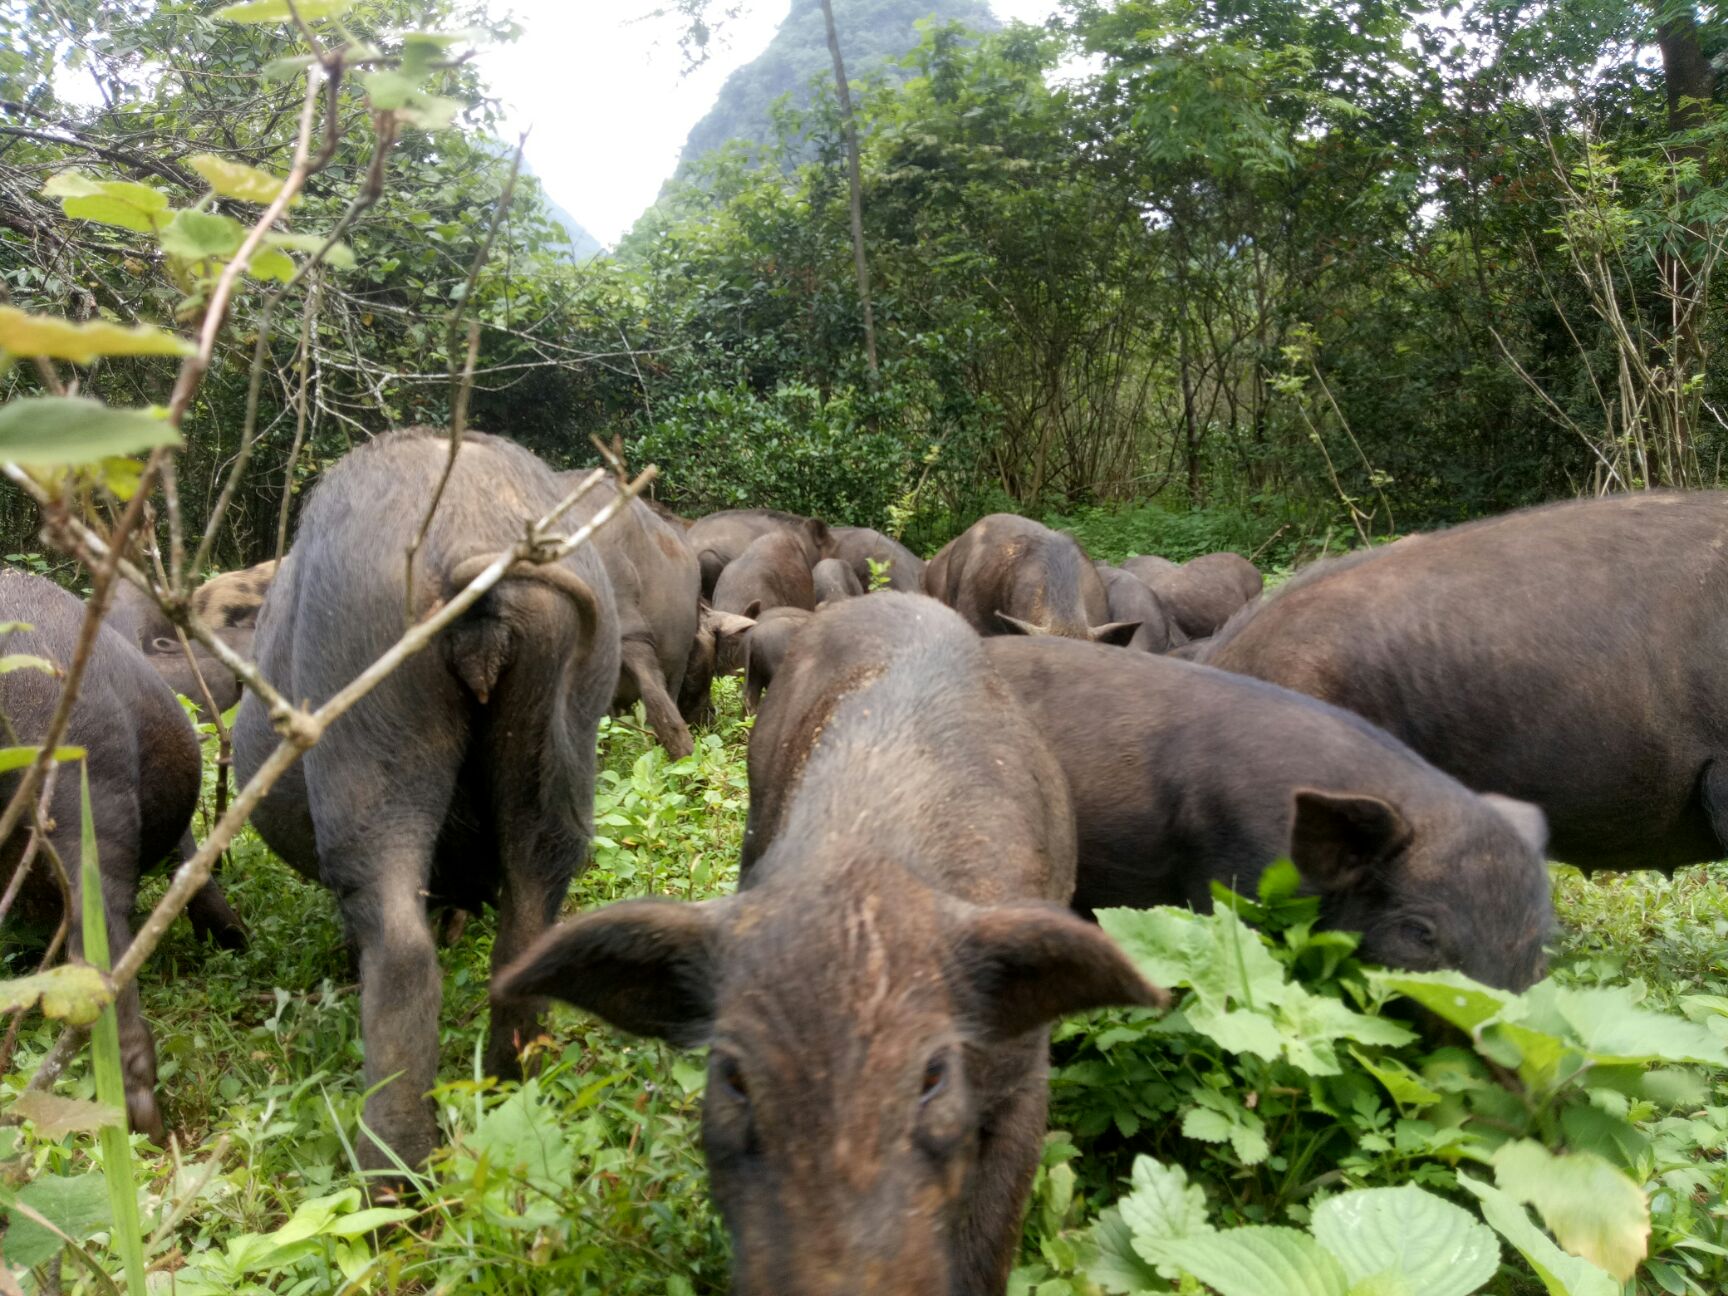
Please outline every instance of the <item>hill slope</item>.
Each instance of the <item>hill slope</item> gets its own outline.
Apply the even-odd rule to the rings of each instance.
[[[820,0],[792,0],[790,11],[764,53],[728,77],[712,109],[691,129],[681,156],[680,168],[733,138],[762,143],[771,137],[770,104],[789,91],[797,105],[809,102],[809,83],[815,75],[831,75],[832,67]],[[856,82],[871,75],[905,76],[892,62],[920,43],[915,24],[926,17],[940,22],[957,21],[982,32],[1000,28],[984,0],[833,0],[835,19],[849,81]]]

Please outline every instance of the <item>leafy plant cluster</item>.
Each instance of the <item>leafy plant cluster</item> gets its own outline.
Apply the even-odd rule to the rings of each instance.
[[[1728,1003],[1719,995],[1682,995],[1660,1012],[1642,983],[1581,985],[1564,972],[1515,997],[1458,976],[1365,969],[1352,959],[1353,936],[1313,930],[1314,901],[1294,896],[1295,873],[1285,865],[1265,875],[1257,903],[1222,894],[1211,916],[1170,909],[1106,912],[1099,919],[1152,979],[1184,990],[1168,1017],[1121,1011],[1059,1029],[1052,1109],[1064,1208],[1032,1231],[1037,1260],[1022,1273],[1023,1290],[1049,1296],[1097,1287],[1122,1294],[1170,1291],[1184,1272],[1227,1296],[1252,1292],[1476,1291],[1495,1275],[1465,1266],[1441,1285],[1410,1267],[1394,1283],[1380,1269],[1425,1261],[1421,1246],[1446,1234],[1446,1212],[1411,1195],[1420,1189],[1478,1210],[1528,1267],[1507,1269],[1493,1291],[1526,1291],[1532,1273],[1552,1296],[1605,1296],[1639,1273],[1648,1290],[1705,1294],[1728,1282],[1728,1239],[1722,1229],[1728,1121],[1720,1071],[1728,1062]],[[1406,1236],[1412,1257],[1333,1258],[1339,1212],[1373,1211],[1388,1240]],[[1086,1229],[1072,1228],[1074,1219],[1115,1198]]]

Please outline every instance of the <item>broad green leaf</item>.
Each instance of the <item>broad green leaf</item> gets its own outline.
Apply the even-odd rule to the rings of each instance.
[[[1171,1290],[1160,1278],[1158,1271],[1134,1250],[1132,1230],[1124,1220],[1119,1207],[1111,1206],[1102,1211],[1090,1230],[1083,1251],[1082,1266],[1086,1276],[1106,1291],[1126,1296],[1136,1296],[1144,1292],[1161,1292]]]
[[[0,407],[0,458],[31,468],[45,469],[94,463],[111,456],[136,454],[160,446],[181,446],[180,434],[164,420],[144,410],[111,408],[87,397],[33,396],[15,399]]]
[[[1378,1061],[1352,1047],[1349,1051],[1358,1062],[1384,1086],[1395,1101],[1405,1107],[1421,1108],[1440,1102],[1442,1095],[1424,1083],[1420,1077],[1402,1062],[1391,1056]]]
[[[1121,1219],[1131,1233],[1136,1255],[1149,1259],[1148,1253],[1137,1245],[1142,1238],[1159,1242],[1215,1231],[1207,1218],[1205,1194],[1202,1188],[1188,1183],[1185,1171],[1180,1166],[1166,1166],[1152,1157],[1137,1156],[1132,1170],[1131,1189],[1117,1204]],[[1177,1275],[1173,1269],[1167,1267],[1162,1270],[1164,1277],[1174,1279]],[[1227,1129],[1221,1137],[1229,1137]]]
[[[269,247],[312,254],[323,248],[327,236],[318,234],[302,234],[273,233],[265,235],[264,244]],[[340,269],[352,269],[356,264],[356,259],[351,247],[339,240],[330,247],[324,258],[324,264]]]
[[[1340,1068],[1332,1041],[1350,1039],[1361,1043],[1400,1047],[1417,1038],[1411,1031],[1395,1022],[1358,1013],[1334,997],[1310,994],[1304,987],[1294,986],[1279,1009],[1280,1027],[1284,1037],[1286,1058],[1312,1075],[1337,1075]]]
[[[1519,1202],[1533,1204],[1551,1232],[1570,1253],[1583,1257],[1621,1280],[1629,1279],[1647,1253],[1650,1228],[1649,1206],[1642,1188],[1606,1160],[1590,1152],[1555,1155],[1536,1141],[1525,1139],[1503,1145],[1492,1158],[1498,1186]]]
[[[1532,1029],[1513,1022],[1497,1020],[1484,1024],[1480,1031],[1480,1051],[1500,1065],[1517,1070],[1522,1081],[1539,1092],[1550,1088],[1577,1067],[1565,1065],[1568,1058],[1579,1059],[1579,1051],[1569,1047],[1565,1041],[1544,1031]]]
[[[1468,1296],[1490,1281],[1499,1264],[1499,1247],[1493,1232],[1456,1205],[1412,1185],[1356,1190],[1329,1199],[1314,1210],[1311,1227],[1316,1239],[1337,1259],[1353,1284],[1393,1273],[1422,1296]]]
[[[60,198],[63,211],[68,217],[113,225],[140,232],[155,232],[168,220],[168,198],[162,192],[144,184],[124,181],[96,181],[78,172],[68,171],[52,176],[41,191],[47,196]]]
[[[244,2],[230,4],[214,11],[212,16],[218,19],[238,23],[274,23],[291,21],[292,14],[286,0],[244,0]],[[296,0],[294,7],[302,20],[310,22],[343,14],[351,7],[353,0]]]
[[[265,80],[276,82],[287,81],[299,75],[318,60],[314,55],[304,55],[270,60],[263,66],[262,73]]]
[[[1196,1095],[1203,1105],[1191,1108],[1185,1113],[1181,1129],[1184,1136],[1206,1142],[1229,1142],[1239,1158],[1247,1165],[1258,1164],[1266,1159],[1270,1151],[1262,1119],[1234,1100],[1208,1091],[1202,1091]]]
[[[17,653],[13,654],[0,655],[0,674],[5,674],[22,669],[30,669],[57,676],[61,669],[54,663],[37,655]],[[7,749],[0,748],[0,761],[4,761],[4,754]],[[76,750],[80,749],[61,748],[56,751]],[[31,747],[32,756],[37,749]],[[0,764],[0,771],[6,768]]]
[[[1661,1061],[1728,1067],[1728,1050],[1705,1027],[1678,1015],[1653,1011],[1639,1003],[1636,991],[1625,986],[1570,988],[1546,980],[1527,992],[1506,1018],[1523,1026],[1574,1040],[1598,1062],[1643,1063]]]
[[[1286,858],[1278,860],[1263,871],[1257,885],[1257,896],[1261,904],[1268,906],[1290,900],[1296,896],[1301,886],[1302,881],[1300,873],[1292,861]]]
[[[1525,1259],[1551,1296],[1620,1296],[1621,1286],[1608,1274],[1588,1261],[1565,1252],[1532,1222],[1521,1204],[1495,1186],[1475,1180],[1461,1170],[1456,1177],[1460,1185],[1480,1200],[1484,1217]]]
[[[160,234],[162,248],[171,255],[190,261],[229,257],[238,250],[246,234],[245,227],[232,218],[216,213],[182,210],[177,212]]]
[[[410,124],[429,130],[438,130],[449,126],[462,104],[457,100],[430,94],[420,88],[419,79],[397,70],[381,69],[361,74],[360,78],[375,110],[393,111]]]
[[[250,259],[246,270],[250,276],[261,281],[277,281],[285,283],[293,279],[296,269],[293,260],[283,252],[274,248],[262,247]]]
[[[109,1227],[112,1217],[106,1182],[99,1170],[67,1178],[50,1173],[38,1173],[18,1191],[17,1201],[34,1211],[67,1238],[80,1243]],[[9,1264],[29,1269],[53,1259],[64,1244],[62,1237],[19,1212],[14,1214],[4,1237],[4,1258]]]
[[[463,39],[456,34],[429,32],[408,32],[401,37],[400,65],[403,73],[411,77],[423,77],[433,69],[431,64],[448,57],[449,48]]]
[[[1374,969],[1367,974],[1377,986],[1409,997],[1452,1024],[1466,1031],[1472,1031],[1501,1012],[1515,998],[1508,993],[1481,984],[1459,972],[1451,971],[1423,973]]]
[[[414,1218],[419,1212],[406,1208],[372,1207],[335,1218],[324,1230],[326,1234],[339,1237],[354,1237],[363,1235],[388,1224],[404,1222]]]
[[[0,981],[0,1014],[30,1008],[39,1002],[45,1015],[78,1026],[90,1025],[113,996],[107,981],[94,967],[84,963],[69,963],[24,977]]]
[[[1347,1296],[1428,1296],[1425,1292],[1413,1286],[1399,1274],[1389,1272],[1370,1276],[1352,1283]]]
[[[1350,1283],[1338,1263],[1311,1236],[1290,1228],[1251,1226],[1217,1233],[1170,1240],[1156,1247],[1160,1260],[1168,1262],[1224,1296],[1348,1296]]]
[[[11,1113],[32,1123],[41,1137],[56,1139],[69,1132],[99,1129],[105,1125],[123,1125],[127,1119],[124,1110],[85,1100],[67,1098],[39,1090],[27,1090],[18,1096],[11,1106]]]
[[[1284,972],[1259,935],[1226,910],[1203,916],[1169,907],[1150,910],[1111,909],[1098,912],[1099,924],[1130,956],[1155,985],[1192,987],[1202,1001],[1221,1013],[1231,1003],[1259,1012],[1282,1000],[1287,988]]]
[[[40,744],[0,747],[0,774],[23,768],[35,761],[41,750]],[[63,746],[55,749],[53,758],[56,763],[83,759],[86,754],[86,749],[74,746]],[[45,662],[43,667],[50,673],[58,674],[58,668]],[[24,658],[30,662],[42,662],[41,658]],[[7,657],[4,661],[15,660]]]
[[[81,324],[55,317],[30,314],[15,308],[0,306],[0,350],[18,355],[45,356],[86,365],[98,356],[127,355],[191,355],[195,349],[191,341],[149,325],[126,327],[98,319]]]
[[[284,180],[267,172],[244,163],[206,153],[192,155],[185,160],[210,186],[212,190],[223,197],[259,205],[266,205],[275,200],[282,190]]]

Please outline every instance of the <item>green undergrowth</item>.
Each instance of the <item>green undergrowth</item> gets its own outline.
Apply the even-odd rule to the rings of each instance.
[[[1094,558],[1115,563],[1136,555],[1152,554],[1180,562],[1210,552],[1233,551],[1250,558],[1264,570],[1281,571],[1303,558],[1350,547],[1354,537],[1348,528],[1318,513],[1312,517],[1301,516],[1288,501],[1274,501],[1264,511],[1227,506],[1182,509],[1151,503],[1128,506],[1092,506],[1044,517],[1045,524],[1074,535]]]
[[[1717,1063],[1728,1034],[1728,869],[1586,878],[1557,868],[1555,893],[1567,933],[1550,983],[1512,1003],[1447,983],[1389,979],[1355,963],[1349,937],[1312,931],[1312,913],[1280,884],[1241,906],[1264,935],[1229,914],[1119,913],[1106,922],[1148,973],[1180,992],[1176,1013],[1104,1012],[1057,1028],[1051,1124],[1012,1290],[1032,1296],[1178,1291],[1362,1293],[1714,1293],[1728,1288],[1723,1192],[1728,1086]],[[349,1144],[362,1104],[357,997],[332,898],[292,873],[249,834],[237,843],[222,882],[253,933],[244,954],[202,948],[181,923],[142,978],[175,1145],[164,1152],[132,1139],[153,1293],[717,1293],[726,1290],[726,1240],[710,1204],[698,1145],[701,1057],[630,1039],[572,1011],[554,1010],[535,1080],[502,1086],[480,1072],[492,924],[478,919],[440,953],[445,986],[439,1107],[447,1144],[401,1201],[366,1201]],[[569,911],[644,893],[697,899],[732,889],[746,805],[745,728],[732,689],[692,757],[673,764],[631,718],[605,729],[594,863],[571,888]],[[91,1271],[119,1275],[94,1133],[32,1120],[0,1129],[0,1206],[11,1212],[0,1250],[25,1292],[39,1292],[56,1263],[66,1293],[110,1291]],[[1428,1256],[1398,1253],[1393,1270],[1352,1277],[1387,1257],[1338,1240],[1360,1235],[1359,1216],[1391,1235],[1452,1230],[1468,1253],[1436,1288]],[[1417,1020],[1401,990],[1488,1013],[1445,1039]],[[0,1107],[19,1092],[53,1035],[32,1016],[0,1086]],[[74,1071],[59,1093],[91,1098],[90,1077]],[[1601,1268],[1631,1266],[1637,1275],[1624,1287]],[[1248,1260],[1260,1265],[1247,1289],[1233,1283]]]

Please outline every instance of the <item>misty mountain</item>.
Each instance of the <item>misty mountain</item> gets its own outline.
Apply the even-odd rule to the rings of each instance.
[[[817,75],[832,76],[832,65],[820,0],[792,0],[790,11],[764,53],[727,78],[712,109],[691,129],[681,155],[680,170],[693,160],[733,139],[762,143],[773,137],[769,105],[789,91],[796,106],[810,102],[810,81]],[[977,31],[994,31],[1000,28],[984,0],[833,0],[836,24],[849,82],[880,75],[902,80],[911,74],[894,62],[921,42],[915,26],[920,20],[957,21]]]
[[[603,252],[603,245],[592,235],[564,208],[553,199],[533,168],[525,154],[520,165],[520,175],[533,178],[538,189],[540,200],[549,219],[564,230],[572,245],[574,261],[579,263],[587,261]],[[516,146],[494,138],[481,141],[481,146],[507,166]]]

